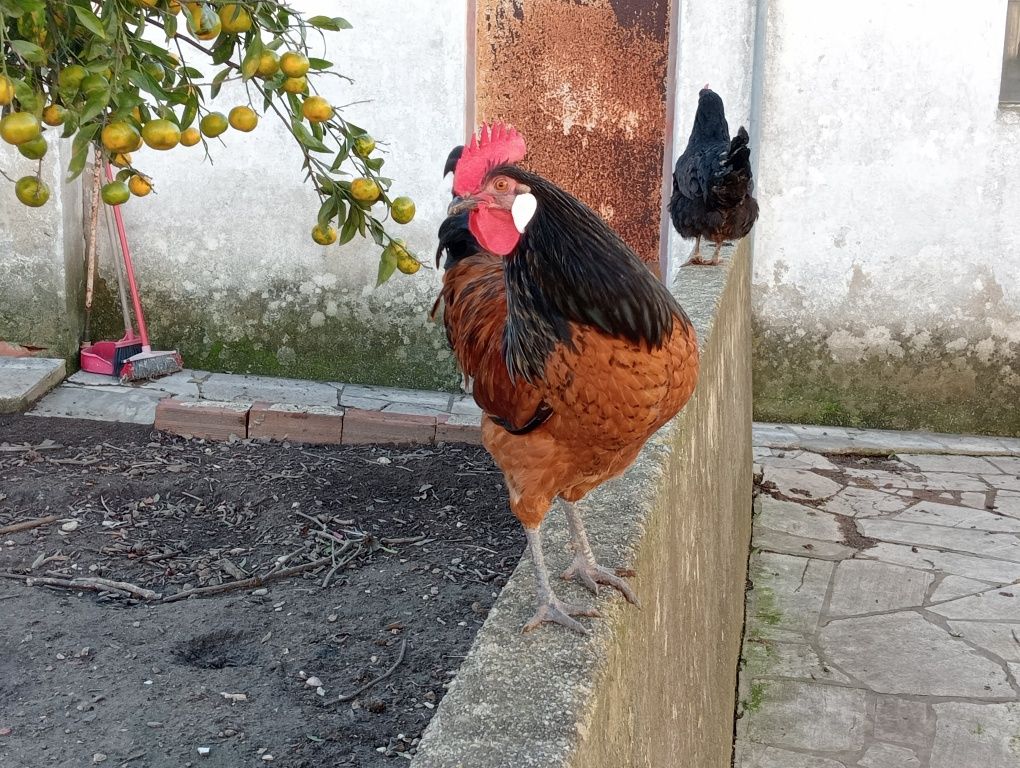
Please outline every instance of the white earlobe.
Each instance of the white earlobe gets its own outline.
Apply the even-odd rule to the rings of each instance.
[[[533,217],[537,209],[537,201],[534,195],[530,193],[524,193],[516,196],[511,208],[511,213],[515,226],[519,233],[524,233],[526,227]]]

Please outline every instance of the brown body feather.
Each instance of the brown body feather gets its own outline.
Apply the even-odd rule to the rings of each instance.
[[[699,370],[696,334],[686,317],[677,318],[660,347],[613,336],[588,325],[570,322],[571,344],[557,343],[546,361],[544,375],[531,381],[510,378],[504,356],[503,341],[508,314],[504,259],[483,252],[457,261],[445,271],[441,300],[444,306],[444,323],[453,351],[463,370],[474,379],[473,396],[483,411],[482,440],[506,477],[513,513],[526,527],[538,526],[557,495],[574,502],[603,482],[619,475],[634,461],[646,440],[681,409],[693,392]],[[520,427],[534,420],[537,412],[550,415],[524,434],[515,434],[506,427]]]

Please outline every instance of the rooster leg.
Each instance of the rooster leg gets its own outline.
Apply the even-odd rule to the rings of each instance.
[[[525,529],[536,573],[537,598],[538,608],[529,622],[524,626],[523,631],[528,632],[547,622],[557,623],[585,635],[587,630],[571,616],[583,616],[599,618],[600,614],[596,609],[573,605],[563,602],[556,597],[551,588],[548,571],[542,551],[540,529],[527,527]]]
[[[610,586],[618,590],[632,604],[639,605],[639,600],[627,581],[616,573],[598,564],[591,548],[581,516],[575,504],[564,500],[563,502],[570,531],[571,539],[575,554],[572,564],[560,577],[566,580],[577,579],[593,593],[598,594],[600,585]]]

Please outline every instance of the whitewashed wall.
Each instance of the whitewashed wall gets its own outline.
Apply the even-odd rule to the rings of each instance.
[[[387,286],[374,289],[379,247],[360,238],[343,247],[314,245],[309,236],[319,204],[310,186],[302,180],[301,154],[275,115],[267,113],[252,134],[229,131],[211,145],[212,164],[203,160],[201,146],[162,153],[146,149],[136,154],[135,165],[154,178],[157,194],[126,204],[124,214],[156,331],[161,340],[193,351],[191,364],[238,369],[260,369],[283,375],[329,375],[423,386],[455,381],[445,341],[426,317],[437,289],[437,273],[424,270],[412,277],[397,274]],[[306,14],[343,15],[355,29],[326,35],[327,47],[322,53],[354,84],[335,78],[317,78],[316,86],[335,105],[352,104],[342,115],[370,131],[385,151],[384,174],[395,179],[393,195],[408,194],[417,202],[417,216],[410,225],[392,227],[428,263],[434,251],[436,230],[449,200],[441,169],[451,147],[464,141],[466,12],[463,0],[409,0],[402,2],[299,0],[293,5]],[[245,99],[240,83],[226,86],[210,107],[225,113]]]
[[[962,5],[954,0],[858,0],[852,3],[769,0],[757,188],[762,212],[755,231],[754,310],[758,331],[756,374],[759,415],[816,419],[827,410],[837,420],[958,428],[969,428],[1020,431],[1015,400],[1020,393],[1020,113],[997,107],[1007,0],[983,0]]]
[[[56,356],[70,355],[77,347],[83,251],[80,184],[63,185],[64,169],[70,156],[69,142],[54,140],[42,165],[42,178],[52,192],[46,207],[26,208],[16,198],[13,184],[0,177],[0,332],[0,353],[18,348],[36,348]],[[0,142],[0,168],[13,179],[36,173],[37,162],[22,157],[13,146]]]

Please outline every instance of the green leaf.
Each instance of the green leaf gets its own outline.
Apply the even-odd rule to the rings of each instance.
[[[309,64],[309,69],[314,70],[324,70],[332,68],[334,66],[333,62],[320,58],[310,57],[308,58]]]
[[[180,119],[180,128],[183,130],[191,126],[197,116],[198,110],[198,101],[197,96],[192,96],[186,104]]]
[[[343,245],[351,241],[357,232],[360,218],[364,217],[362,212],[356,205],[351,205],[345,222],[342,228],[339,238],[339,244]]]
[[[222,64],[230,59],[234,51],[235,39],[229,35],[221,35],[218,40],[212,51],[212,62],[217,65]]]
[[[396,269],[398,260],[396,254],[392,248],[385,248],[381,254],[376,285],[378,287],[387,281],[394,273]]]
[[[25,40],[17,39],[10,39],[6,41],[8,46],[19,56],[26,61],[31,63],[42,64],[46,62],[46,54],[40,46]]]
[[[325,230],[331,220],[337,211],[337,205],[338,201],[336,197],[330,197],[322,204],[318,212],[317,219],[317,223],[320,228]]]
[[[380,157],[366,159],[365,163],[367,167],[376,172],[380,170],[384,162],[384,159]]]
[[[170,14],[165,16],[163,21],[165,29],[166,38],[168,41],[175,37],[178,29],[177,18],[174,14]]]
[[[168,97],[167,92],[161,87],[156,82],[148,73],[133,70],[129,70],[123,74],[130,83],[160,99],[165,101]]]
[[[292,127],[297,138],[300,143],[312,151],[329,153],[331,150],[323,144],[321,140],[317,139],[302,123],[295,119],[292,123]]]
[[[88,8],[75,5],[72,7],[80,23],[99,38],[106,39],[106,32],[99,18]]]
[[[376,244],[382,247],[384,240],[384,230],[382,224],[374,218],[371,218],[368,223],[369,225],[369,229]]]
[[[105,90],[94,93],[87,101],[80,117],[81,122],[87,122],[101,113],[106,107],[109,102],[110,96],[110,89],[103,89]]]
[[[210,86],[210,97],[215,98],[219,94],[222,84],[226,77],[228,77],[231,71],[229,68],[225,68],[215,75]]]
[[[342,18],[338,17],[330,17],[318,15],[306,20],[309,25],[321,29],[332,31],[338,31],[352,28],[349,22]]]
[[[259,65],[261,56],[264,50],[264,47],[259,36],[254,34],[249,43],[244,55],[241,65],[242,76],[244,80],[248,80],[254,77]]]
[[[75,137],[72,143],[72,155],[68,165],[68,175],[65,182],[69,183],[81,174],[87,161],[92,139],[99,130],[99,125],[94,123],[82,127]]]

